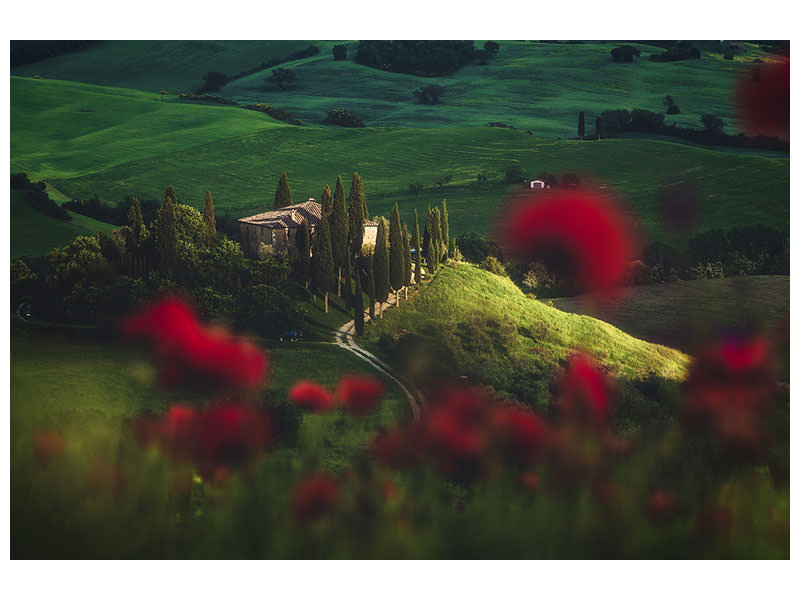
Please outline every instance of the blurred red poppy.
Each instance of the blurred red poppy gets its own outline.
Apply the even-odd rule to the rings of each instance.
[[[751,455],[762,449],[767,440],[764,418],[771,404],[776,385],[774,364],[769,341],[757,337],[745,339],[729,339],[701,350],[691,368],[688,379],[689,392],[683,408],[682,421],[685,427],[690,430],[709,425],[717,434],[724,448],[733,454],[744,456]]]
[[[55,431],[43,429],[36,432],[33,439],[34,453],[37,460],[45,463],[53,460],[64,453],[66,446],[66,440],[61,434]]]
[[[302,410],[319,414],[328,412],[333,406],[334,401],[332,395],[323,387],[311,381],[300,381],[293,386],[289,392],[289,399]]]
[[[558,260],[562,274],[580,291],[593,292],[617,286],[624,278],[627,266],[633,258],[633,237],[630,228],[622,214],[600,195],[586,188],[577,188],[558,191],[531,193],[513,201],[499,222],[499,237],[514,256],[527,261],[543,259],[547,262]]]
[[[486,448],[489,441],[491,421],[491,406],[487,397],[480,390],[458,387],[451,387],[444,390],[428,410],[425,420],[427,437],[433,451],[446,460],[476,459]]]
[[[512,409],[503,408],[495,411],[493,425],[496,436],[501,448],[509,460],[517,464],[522,465],[533,463],[541,458],[549,445],[551,437],[549,429],[545,423],[533,413],[516,408]]]
[[[127,318],[121,325],[123,333],[129,337],[146,343],[161,362],[161,379],[165,384],[216,385],[231,388],[255,387],[261,383],[266,373],[267,363],[264,354],[254,345],[247,341],[235,338],[222,329],[204,326],[198,322],[193,310],[184,302],[176,298],[166,298],[143,311]]]
[[[358,375],[345,375],[339,382],[337,389],[337,396],[346,410],[354,416],[361,417],[368,415],[375,410],[384,394],[384,388],[381,382],[373,377]]]
[[[665,490],[659,489],[653,491],[648,495],[647,502],[647,511],[650,519],[657,522],[669,520],[675,513],[677,506],[677,500],[675,494]]]
[[[421,427],[415,424],[404,427],[393,427],[382,432],[372,441],[371,451],[377,463],[384,467],[396,469],[410,468],[419,464],[423,461],[425,454],[425,444],[424,433]]]
[[[269,422],[265,413],[255,407],[235,402],[227,402],[208,406],[202,410],[181,406],[173,406],[160,419],[142,418],[135,423],[134,430],[140,443],[144,445],[156,445],[174,461],[194,464],[206,478],[218,472],[220,468],[237,468],[246,466],[268,449],[271,441]]]
[[[316,473],[299,482],[293,490],[291,502],[294,515],[299,522],[311,522],[333,512],[337,504],[338,496],[338,489],[334,479],[324,474]]]
[[[735,94],[735,105],[744,130],[749,135],[775,136],[788,139],[789,135],[790,68],[789,59],[785,58],[775,62],[767,62],[754,65],[749,69],[743,69],[737,83]]]
[[[572,423],[587,423],[599,427],[605,427],[611,414],[612,382],[600,371],[592,359],[582,354],[576,354],[571,358],[567,368],[560,380],[560,395],[558,401],[562,414]]]

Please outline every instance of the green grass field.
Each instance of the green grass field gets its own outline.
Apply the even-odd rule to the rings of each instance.
[[[623,288],[618,300],[590,300],[584,297],[554,299],[553,303],[558,308],[567,312],[590,315],[614,325],[637,337],[692,352],[698,342],[703,342],[728,327],[753,328],[777,339],[786,335],[789,315],[789,276],[751,276],[745,277],[678,282]]]
[[[514,354],[525,359],[532,368],[553,369],[571,353],[578,350],[587,352],[602,364],[615,376],[633,378],[653,373],[668,379],[682,379],[689,357],[679,351],[638,339],[609,324],[587,316],[565,313],[540,301],[528,298],[509,279],[495,275],[477,267],[463,263],[446,267],[410,301],[385,313],[384,317],[365,330],[365,344],[380,352],[379,340],[382,334],[393,336],[401,332],[437,337],[450,347],[456,347],[473,335],[468,329],[461,333],[465,323],[476,320],[486,321],[489,332],[513,325],[513,339],[504,342]],[[495,366],[499,367],[512,356],[501,354],[495,356],[491,347],[495,340],[487,339],[485,343],[477,342],[473,357],[489,374]]]
[[[298,41],[211,41],[141,40],[135,41],[113,40],[79,52],[55,57],[14,69],[12,75],[29,76],[38,75],[47,79],[63,79],[79,82],[157,92],[163,89],[172,92],[193,92],[203,84],[202,77],[211,70],[233,75],[274,58],[282,57],[306,47],[310,42]]]
[[[160,413],[170,405],[178,402],[199,403],[205,399],[190,392],[160,390],[157,385],[155,367],[140,351],[127,345],[32,331],[23,324],[12,324],[10,369],[12,445],[18,448],[29,442],[30,432],[39,426],[59,428],[77,421],[99,417],[118,427],[145,411]],[[410,414],[407,397],[392,381],[385,379],[387,393],[378,411],[363,420],[342,423],[338,413],[305,416],[299,434],[299,443],[306,449],[313,449],[328,466],[339,468],[348,463],[351,454],[363,446],[372,432]],[[296,343],[266,343],[272,368],[270,389],[275,397],[284,397],[291,386],[300,379],[312,379],[332,389],[344,373],[362,373],[380,377],[378,373],[357,357],[331,343],[308,342]]]
[[[36,210],[24,201],[24,192],[20,190],[11,190],[10,199],[10,254],[12,259],[24,256],[38,256],[46,254],[51,250],[65,245],[78,235],[92,235],[98,232],[110,234],[115,226],[69,211],[72,221],[61,221]]]

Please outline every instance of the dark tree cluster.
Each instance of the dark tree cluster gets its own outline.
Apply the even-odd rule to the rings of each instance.
[[[366,66],[388,71],[425,76],[435,76],[450,75],[462,67],[476,60],[485,60],[495,57],[500,46],[493,42],[487,42],[482,50],[475,49],[473,41],[448,40],[444,41],[426,40],[421,41],[403,40],[385,41],[363,40],[358,43],[355,61]]]
[[[295,72],[283,67],[279,67],[272,70],[272,74],[267,78],[264,81],[281,91],[285,90],[289,85],[297,81],[297,77]]]
[[[328,112],[327,115],[326,122],[335,125],[346,127],[365,127],[364,122],[359,118],[343,108],[338,108]]]
[[[134,199],[128,196],[114,204],[105,203],[100,201],[96,194],[88,200],[77,199],[65,202],[62,207],[77,213],[105,222],[120,226],[127,224],[127,217],[132,203]],[[151,200],[145,200],[140,202],[140,210],[145,221],[150,221],[154,219],[160,206],[158,202]]]
[[[332,52],[335,61],[346,60],[347,56],[347,47],[342,44],[333,45]]]
[[[658,54],[651,54],[648,60],[655,62],[673,62],[677,61],[699,59],[701,56],[699,49],[695,47],[688,41],[682,41],[669,48],[665,52]]]
[[[201,95],[189,93],[179,93],[179,99],[184,100],[198,101],[209,102],[219,104],[237,106],[236,102],[227,98],[206,93]]]
[[[50,40],[29,40],[15,41],[11,40],[10,45],[10,63],[11,69],[24,65],[38,62],[45,59],[70,53],[90,48],[100,43],[100,41]]]
[[[610,52],[613,62],[618,62],[629,63],[633,62],[634,57],[638,58],[642,52],[635,47],[630,45],[623,45],[614,48]]]
[[[198,94],[202,94],[208,92],[217,92],[229,81],[229,77],[223,73],[214,71],[212,71],[203,76],[204,84],[195,92]]]
[[[674,100],[671,96],[667,95],[664,100],[666,107],[666,114],[680,114],[680,110]]]
[[[60,220],[70,220],[71,218],[64,208],[55,203],[49,196],[46,191],[46,184],[40,181],[35,183],[30,181],[25,173],[16,173],[11,175],[11,188],[25,190],[24,199],[25,202],[38,211]]]
[[[256,103],[258,104],[243,105],[243,108],[264,113],[277,120],[285,122],[290,124],[299,126],[303,125],[302,121],[285,111],[274,107],[274,106],[261,103]]]
[[[445,93],[445,88],[436,84],[431,84],[418,89],[413,92],[414,97],[422,104],[426,104],[431,105],[439,103],[441,96]]]

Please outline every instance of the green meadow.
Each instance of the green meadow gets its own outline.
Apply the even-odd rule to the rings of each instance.
[[[61,221],[34,209],[24,201],[24,192],[20,190],[11,190],[10,199],[10,253],[12,259],[24,256],[37,256],[46,254],[52,249],[62,247],[78,235],[92,235],[98,232],[110,234],[115,226],[69,211],[72,220],[68,221]]]

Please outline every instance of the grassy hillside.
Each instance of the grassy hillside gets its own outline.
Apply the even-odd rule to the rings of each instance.
[[[395,200],[400,203],[402,218],[410,218],[414,206],[421,210],[447,197],[452,231],[456,234],[469,230],[487,232],[504,195],[511,189],[501,183],[505,167],[519,163],[524,173],[535,176],[541,171],[586,173],[603,180],[624,194],[651,237],[667,239],[656,210],[659,191],[670,182],[681,179],[694,185],[702,203],[701,229],[763,223],[785,229],[788,220],[788,159],[730,154],[665,142],[638,139],[591,142],[535,140],[523,133],[492,128],[432,129],[375,129],[345,130],[281,127],[158,156],[133,160],[98,173],[51,181],[68,196],[87,198],[96,192],[103,201],[116,201],[131,193],[145,199],[160,200],[167,185],[173,184],[182,200],[201,209],[205,189],[212,190],[218,214],[246,215],[270,209],[280,172],[287,171],[295,199],[318,198],[325,183],[333,186],[339,173],[348,186],[351,172],[356,171],[363,177],[370,213],[388,215]],[[417,197],[408,191],[409,183],[422,182],[428,191]],[[447,174],[453,181],[440,193],[433,182]],[[477,173],[484,173],[495,181],[477,185]]]
[[[508,279],[467,264],[444,266],[438,276],[415,296],[413,300],[392,309],[365,330],[365,345],[395,361],[411,375],[427,372],[420,364],[427,357],[434,372],[444,375],[450,369],[453,375],[463,375],[517,395],[536,394],[531,388],[542,387],[544,395],[549,398],[548,386],[554,370],[570,353],[581,350],[590,354],[614,376],[626,378],[640,378],[652,373],[667,379],[679,380],[683,378],[689,357],[676,350],[637,339],[607,323],[590,317],[566,313],[526,296]],[[410,359],[404,363],[406,340]]]
[[[755,327],[775,337],[785,334],[789,315],[789,276],[751,276],[746,277],[677,282],[666,284],[638,286],[621,290],[621,298],[611,301],[596,300],[590,301],[583,297],[553,299],[555,307],[568,312],[590,315],[608,322],[637,337],[693,352],[695,344],[728,327]]]
[[[12,259],[24,256],[39,256],[47,253],[54,248],[61,247],[78,235],[92,235],[97,232],[111,233],[115,226],[69,211],[72,221],[61,221],[36,210],[24,201],[24,192],[20,190],[11,190],[10,201],[10,254]]]
[[[108,88],[71,82],[11,77],[11,171],[24,171],[32,178],[73,177],[102,170],[120,164],[191,148],[212,141],[285,126],[263,114],[253,111],[179,102],[175,97],[118,88]]]
[[[469,65],[450,77],[427,78],[381,71],[353,63],[358,42],[349,42],[347,61],[333,61],[331,49],[336,42],[314,41],[321,51],[318,55],[284,64],[296,72],[299,81],[288,91],[278,92],[264,82],[270,70],[258,72],[224,86],[221,94],[243,102],[267,102],[286,109],[311,123],[322,122],[328,110],[343,106],[374,126],[411,127],[482,126],[491,121],[501,121],[543,137],[576,137],[578,111],[587,112],[587,131],[593,131],[594,115],[611,108],[641,108],[662,112],[664,95],[672,95],[682,112],[666,121],[700,128],[699,115],[712,112],[726,120],[729,132],[737,131],[730,90],[737,70],[766,55],[750,44],[732,61],[723,60],[721,53],[704,52],[701,60],[659,64],[646,59],[652,53],[661,53],[664,49],[636,43],[643,56],[632,64],[612,63],[609,51],[619,43],[558,44],[523,41],[501,41],[498,56],[486,65]],[[30,75],[154,91],[194,91],[202,82],[202,75],[212,70],[233,74],[305,47],[308,41],[110,41],[80,52],[57,57],[15,69],[13,75]],[[446,88],[441,106],[418,105],[411,92],[432,82]]]
[[[48,79],[61,79],[93,84],[137,89],[157,92],[163,89],[173,92],[193,92],[203,84],[202,77],[210,71],[219,71],[229,75],[246,70],[274,58],[282,57],[306,47],[310,42],[298,41],[202,41],[114,40],[74,53],[51,58],[14,69],[11,75],[30,76],[37,74]]]

